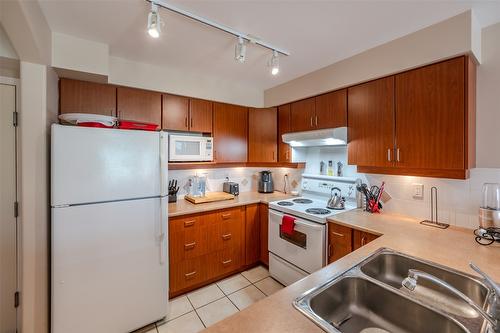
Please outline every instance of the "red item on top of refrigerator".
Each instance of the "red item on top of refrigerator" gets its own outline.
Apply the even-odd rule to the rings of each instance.
[[[135,121],[127,120],[119,120],[118,123],[118,128],[121,129],[140,130],[151,131],[155,131],[158,129],[159,125],[151,123],[147,123]]]
[[[99,122],[78,122],[77,125],[79,126],[86,127],[103,128],[113,128],[113,126],[109,126]]]

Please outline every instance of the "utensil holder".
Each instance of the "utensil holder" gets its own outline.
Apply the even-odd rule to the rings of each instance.
[[[177,200],[177,194],[169,194],[168,197],[168,202],[171,203],[175,203]]]

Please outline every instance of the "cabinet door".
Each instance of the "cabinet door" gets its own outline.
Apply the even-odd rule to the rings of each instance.
[[[460,57],[396,75],[396,147],[399,151],[399,158],[396,163],[396,167],[405,168],[450,169],[466,169],[465,162],[465,75],[465,57]]]
[[[260,261],[268,266],[269,264],[268,240],[268,204],[259,204],[260,224]]]
[[[358,230],[354,230],[353,235],[353,250],[355,250],[365,245],[379,237],[379,236],[366,232]]]
[[[260,257],[260,250],[261,246],[260,235],[261,231],[260,226],[260,219],[259,204],[255,204],[246,206],[245,234],[245,265],[251,265],[259,261]]]
[[[383,167],[393,166],[394,130],[394,76],[372,81],[352,87],[348,89],[348,124],[349,130],[348,135],[349,139],[348,150],[348,163],[360,166]]]
[[[213,113],[212,109],[214,104],[210,101],[198,99],[190,98],[189,101],[189,107],[190,119],[189,130],[193,132],[212,133],[212,121]]]
[[[219,163],[224,162],[247,162],[247,141],[248,125],[247,108],[240,106],[221,103],[214,103],[214,121],[213,125],[214,147],[214,153],[215,161]]]
[[[117,87],[117,110],[118,118],[125,120],[132,120],[134,121],[151,123],[161,125],[161,108],[162,98],[161,93],[132,88],[122,87]]]
[[[328,225],[328,263],[331,263],[352,252],[352,234],[353,230],[351,228],[329,222]]]
[[[189,98],[186,97],[168,94],[163,94],[162,119],[162,128],[168,130],[189,131]]]
[[[60,93],[59,99],[60,101],[60,113],[83,113],[100,114],[110,116],[116,116],[116,86],[104,84],[61,78],[59,83]]]
[[[344,89],[318,96],[316,98],[316,107],[317,127],[318,129],[333,128],[347,126],[347,89]]]
[[[311,130],[316,128],[315,107],[315,97],[311,98],[292,103],[291,104],[291,132],[295,132],[306,131]]]
[[[287,104],[278,107],[278,151],[279,155],[278,162],[291,162],[291,150],[290,146],[282,141],[282,134],[291,132],[291,114],[290,116],[291,104]]]
[[[248,124],[249,128],[248,139],[248,162],[277,162],[277,109],[275,108],[249,108]]]

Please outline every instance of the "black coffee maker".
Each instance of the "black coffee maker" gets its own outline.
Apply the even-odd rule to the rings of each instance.
[[[271,171],[267,170],[266,171],[262,171],[258,173],[260,174],[258,185],[258,192],[263,193],[273,193],[274,191],[274,187],[272,178]]]

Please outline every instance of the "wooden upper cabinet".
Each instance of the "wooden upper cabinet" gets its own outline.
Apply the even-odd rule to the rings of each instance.
[[[396,155],[400,155],[395,164],[399,168],[440,169],[449,169],[462,170],[467,169],[465,159],[466,155],[465,134],[466,123],[465,88],[465,72],[466,68],[465,57],[460,57],[406,72],[396,75],[395,89],[396,93]]]
[[[168,130],[189,131],[189,98],[186,97],[168,94],[162,94],[163,101],[162,114],[162,128]]]
[[[189,126],[189,131],[196,132],[211,133],[212,131],[213,105],[214,104],[210,101],[192,98],[189,98],[189,119],[190,117]]]
[[[59,95],[60,105],[59,113],[81,113],[100,114],[108,116],[116,116],[116,87],[111,85],[61,78],[59,82],[60,96]]]
[[[214,157],[216,162],[247,162],[247,145],[248,123],[248,108],[240,106],[222,103],[214,103],[213,112]]]
[[[162,97],[161,93],[126,87],[117,87],[117,112],[120,119],[151,123],[157,124],[161,126]]]
[[[349,131],[348,135],[349,139],[348,150],[348,163],[360,166],[383,167],[389,167],[393,165],[394,131],[394,75],[348,88],[348,123]]]
[[[248,162],[276,162],[278,157],[277,150],[277,108],[250,108],[248,112],[248,124],[249,128],[248,135]]]
[[[287,144],[283,142],[282,138],[282,134],[291,132],[291,116],[290,114],[291,108],[290,104],[286,104],[278,107],[278,151],[279,155],[278,162],[291,162],[291,147]]]
[[[321,129],[341,127],[347,126],[347,89],[340,90],[317,96],[315,101],[316,105],[317,129]]]
[[[290,126],[291,128],[291,132],[295,132],[306,131],[315,129],[316,124],[315,111],[315,99],[314,97],[291,103],[291,112],[290,110],[291,120]]]

